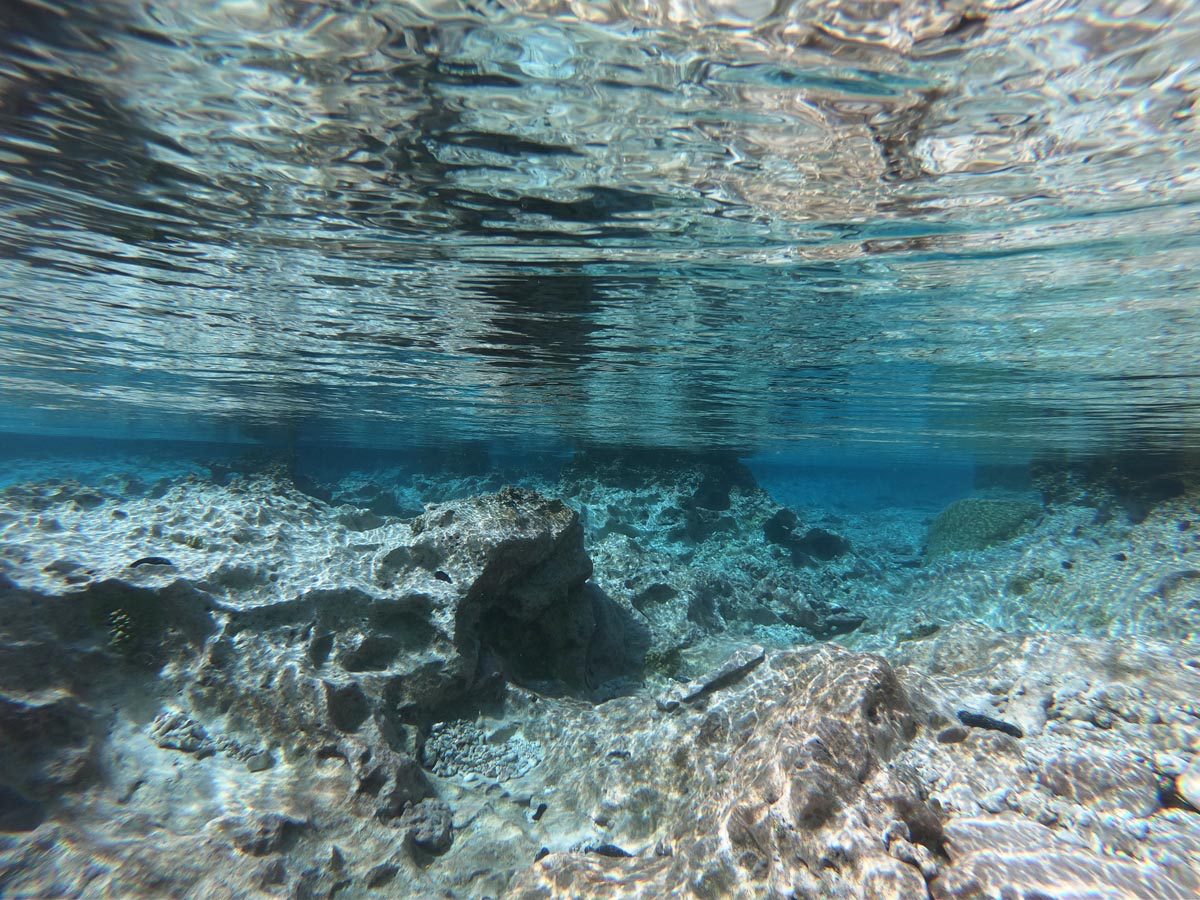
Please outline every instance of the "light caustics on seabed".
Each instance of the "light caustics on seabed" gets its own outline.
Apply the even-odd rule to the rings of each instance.
[[[0,897],[895,898],[918,900],[1193,900],[1200,891],[1200,444],[1197,440],[1196,106],[1200,5],[1182,0],[794,0],[328,0],[11,1],[0,3]]]

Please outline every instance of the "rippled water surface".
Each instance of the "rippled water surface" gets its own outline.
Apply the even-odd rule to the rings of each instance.
[[[382,445],[484,435],[542,435],[616,443],[763,448],[816,439],[849,445],[942,446],[985,452],[1087,448],[1140,441],[1198,445],[1197,185],[1200,7],[1188,0],[860,2],[576,2],[541,0],[298,3],[278,0],[55,3],[11,0],[0,6],[0,428],[155,436],[281,435]]]

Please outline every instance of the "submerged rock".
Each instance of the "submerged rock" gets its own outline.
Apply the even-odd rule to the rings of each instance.
[[[596,628],[596,598],[583,587],[592,570],[578,516],[566,506],[532,492],[507,489],[498,494],[434,506],[398,534],[406,538],[376,552],[375,579],[385,593],[377,597],[360,590],[316,590],[294,601],[246,611],[229,611],[223,633],[211,642],[189,694],[198,710],[236,709],[262,732],[285,744],[345,758],[361,784],[369,783],[378,813],[392,817],[408,802],[422,799],[430,790],[416,762],[415,727],[438,706],[464,697],[492,665],[501,678],[553,680],[567,687],[584,687]]]
[[[827,562],[850,553],[852,548],[848,540],[823,528],[817,527],[810,528],[802,534],[799,533],[800,521],[792,510],[781,508],[764,522],[763,533],[768,542],[782,546],[790,552],[794,562],[800,565],[813,565],[814,561]]]
[[[412,523],[353,515],[237,478],[219,492],[190,482],[163,504],[165,522],[187,501],[215,522],[199,547],[131,538],[99,562],[86,552],[87,529],[63,511],[64,531],[0,565],[0,845],[1,890],[24,896],[213,894],[323,896],[381,890],[403,896],[684,896],[1005,897],[1112,891],[1123,896],[1196,896],[1200,818],[1172,795],[1194,804],[1196,659],[1175,643],[1090,642],[1060,634],[1012,635],[955,623],[942,607],[905,620],[909,640],[888,649],[904,666],[830,646],[781,651],[765,648],[858,628],[860,646],[887,646],[880,628],[897,596],[878,587],[909,575],[883,565],[874,585],[858,568],[912,555],[918,516],[889,551],[853,520],[837,524],[855,539],[855,558],[802,567],[763,540],[762,523],[778,506],[752,487],[693,478],[678,480],[609,515],[631,527],[591,538],[601,569],[593,584],[580,520],[565,505],[522,490],[432,506]],[[1191,569],[1175,563],[1139,580],[1145,607],[1182,609],[1195,584]],[[639,683],[648,622],[663,675],[695,678],[684,686]],[[1026,737],[960,725],[954,711],[975,702]],[[928,602],[963,581],[962,567],[928,566]],[[738,530],[693,540],[686,522],[727,515]],[[170,545],[179,569],[127,568],[143,552]],[[96,570],[88,587],[66,590],[62,575]],[[609,488],[595,487],[589,502],[617,505]],[[113,527],[107,502],[92,520]],[[1131,540],[1127,568],[1144,552]]]
[[[584,852],[551,852],[518,877],[510,889],[514,897],[586,896],[601,882],[607,896],[763,896],[785,888],[796,895],[828,896],[836,884],[848,896],[863,896],[865,883],[885,879],[899,896],[920,896],[924,891],[923,875],[890,855],[882,836],[889,827],[900,827],[910,842],[940,854],[940,824],[910,772],[887,764],[913,737],[918,727],[908,701],[889,665],[879,658],[824,648],[765,655],[752,649],[726,666],[733,681],[718,674],[704,681],[724,686],[699,693],[674,715],[663,716],[644,700],[608,704],[570,724],[546,765],[558,773],[558,792],[578,800],[606,830],[604,838],[587,843]],[[569,766],[584,755],[617,760],[604,766]],[[598,851],[607,845],[621,852]]]
[[[402,826],[406,828],[407,835],[415,846],[430,853],[441,855],[449,850],[453,842],[452,821],[452,811],[446,803],[437,800],[427,799],[414,804],[406,809],[401,819]]]
[[[1136,900],[1191,900],[1200,882],[1182,871],[1174,878],[1162,866],[1096,853],[1059,831],[1009,815],[979,819],[967,818],[953,820],[945,826],[946,850],[953,864],[929,886],[934,900],[976,900],[982,898],[1083,896],[1125,898]]]
[[[934,557],[953,552],[984,549],[1013,538],[1042,513],[1039,504],[1028,501],[981,498],[967,498],[953,503],[940,513],[930,526],[926,547],[927,555]]]

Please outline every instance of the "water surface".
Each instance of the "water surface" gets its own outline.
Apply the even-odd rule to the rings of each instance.
[[[1188,2],[966,0],[944,5],[811,2],[329,2],[13,2],[0,11],[0,382],[4,430],[142,437],[272,440],[413,447],[475,437],[754,450],[809,442],[922,457],[936,448],[982,455],[1197,443],[1197,55],[1200,9]]]

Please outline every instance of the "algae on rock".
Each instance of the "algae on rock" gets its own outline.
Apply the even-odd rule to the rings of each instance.
[[[1016,537],[1031,522],[1041,514],[1041,507],[1032,501],[983,498],[966,498],[952,503],[936,517],[930,527],[926,545],[927,556],[934,557],[957,551],[985,549]]]

